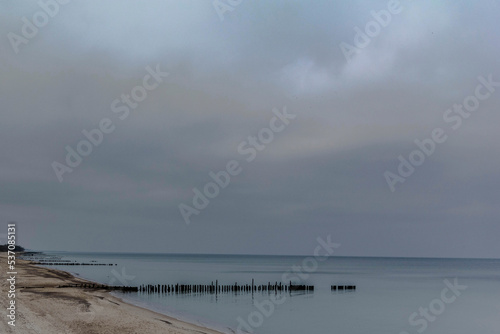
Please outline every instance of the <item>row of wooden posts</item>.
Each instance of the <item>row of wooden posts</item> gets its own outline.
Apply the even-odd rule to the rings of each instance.
[[[73,266],[115,266],[118,264],[112,264],[92,263],[74,263],[56,262],[34,262],[31,264],[40,265],[55,265],[62,266],[60,265]]]
[[[156,285],[142,285],[138,287],[128,286],[112,286],[100,284],[90,283],[73,284],[59,285],[58,288],[82,288],[95,289],[116,290],[130,292],[157,293],[172,293],[176,294],[191,293],[209,293],[213,294],[233,292],[287,292],[300,291],[309,292],[314,291],[314,286],[304,285],[293,285],[291,282],[287,285],[275,282],[274,284],[269,283],[262,285],[255,285],[252,278],[252,284],[239,285],[236,283],[233,285],[219,285],[217,280],[209,285],[187,285],[183,284],[167,285],[158,284]],[[356,290],[356,285],[331,285],[331,290],[335,291]]]
[[[167,285],[160,284],[154,285],[143,285],[139,286],[139,292],[150,293],[172,293],[176,294],[191,293],[209,293],[213,294],[233,292],[282,292],[303,291],[307,292],[314,291],[314,286],[306,285],[294,285],[290,282],[289,286],[275,281],[274,285],[270,283],[261,285],[255,285],[253,278],[251,284],[238,285],[236,282],[234,285],[219,285],[218,280],[217,280],[209,285],[187,285],[183,284]]]
[[[115,290],[131,292],[135,292],[139,291],[138,287],[130,286],[112,286],[100,284],[90,283],[82,283],[80,284],[71,284],[59,285],[58,288],[79,288],[96,289]]]
[[[354,285],[332,285],[331,288],[332,291],[336,291],[351,290],[356,290],[356,286]]]

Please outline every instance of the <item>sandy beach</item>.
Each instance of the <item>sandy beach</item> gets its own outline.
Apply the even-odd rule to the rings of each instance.
[[[78,288],[58,288],[58,285],[83,283],[88,282],[63,271],[39,267],[19,259],[16,260],[16,316],[15,327],[8,325],[9,320],[6,315],[9,300],[7,296],[9,289],[9,284],[6,277],[6,266],[7,262],[6,253],[0,253],[0,260],[2,272],[0,306],[2,310],[2,319],[0,326],[0,333],[75,334],[111,334],[134,333],[167,333],[171,334],[200,333],[215,334],[219,332],[191,324],[126,303],[114,297],[104,290],[98,290]]]

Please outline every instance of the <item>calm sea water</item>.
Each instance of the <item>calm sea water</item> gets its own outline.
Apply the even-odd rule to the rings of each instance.
[[[209,294],[169,295],[148,295],[140,293],[116,293],[117,296],[129,302],[184,320],[193,322],[230,333],[236,332],[238,327],[244,331],[268,334],[287,333],[291,334],[316,333],[371,334],[430,333],[443,334],[500,333],[500,260],[436,259],[361,258],[330,257],[316,267],[307,267],[313,271],[302,276],[301,283],[315,285],[314,293],[278,294],[277,304],[270,300],[274,293]],[[143,284],[209,284],[217,279],[220,284],[249,283],[253,277],[257,285],[281,280],[284,272],[292,272],[294,267],[303,270],[305,257],[285,256],[172,255],[156,254],[72,253],[55,252],[46,254],[59,256],[63,259],[81,262],[117,263],[117,266],[53,266],[77,274],[81,277],[107,284],[137,286]],[[333,284],[355,284],[358,290],[351,292],[332,292],[329,287]],[[453,289],[448,287],[459,284]]]

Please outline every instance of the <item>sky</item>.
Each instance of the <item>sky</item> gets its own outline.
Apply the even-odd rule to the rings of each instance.
[[[345,256],[450,257],[499,257],[500,134],[498,130],[500,99],[500,1],[492,1],[303,1],[108,1],[104,2],[40,0],[0,2],[0,221],[4,240],[8,222],[17,222],[16,238],[21,245],[38,250],[185,253],[312,255],[320,237],[341,244],[335,254]],[[94,133],[93,143],[84,133]],[[221,176],[216,184],[212,173]]]

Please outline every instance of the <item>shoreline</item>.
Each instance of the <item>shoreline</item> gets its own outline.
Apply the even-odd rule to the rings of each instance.
[[[71,288],[58,288],[59,285],[68,284],[97,283],[73,275],[65,271],[37,266],[26,260],[16,259],[17,280],[16,285],[16,318],[15,327],[8,325],[9,320],[3,310],[0,325],[0,332],[7,333],[46,334],[44,333],[87,334],[149,333],[186,334],[202,333],[209,334],[224,334],[218,331],[174,318],[127,302],[103,289]],[[4,310],[8,307],[8,281],[2,278],[1,287],[0,307]],[[2,264],[7,264],[7,253],[1,252],[0,259]],[[7,270],[2,270],[2,276],[6,275]]]
[[[152,308],[138,304],[134,303],[134,301],[128,300],[127,301],[126,294],[121,297],[115,294],[122,294],[125,292],[118,290],[108,290],[107,293],[112,297],[116,299],[120,302],[164,316],[178,321],[205,329],[213,331],[218,334],[233,334],[236,332],[229,327],[217,326],[215,324],[211,326],[210,324],[199,321],[194,317],[191,317],[183,315],[176,315],[175,312],[168,314],[157,311]],[[65,272],[70,274],[75,278],[79,279],[85,282],[94,283],[98,285],[102,285],[103,283],[96,281],[84,276],[80,276],[80,273],[65,270],[41,267],[42,268]],[[223,330],[226,328],[227,332]],[[212,334],[211,332],[206,334]]]

